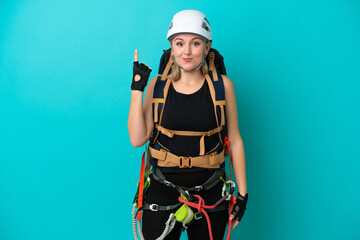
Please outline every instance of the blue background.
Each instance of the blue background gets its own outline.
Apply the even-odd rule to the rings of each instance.
[[[0,240],[95,239],[132,239],[131,220],[132,201],[138,179],[141,155],[144,148],[135,148],[130,145],[127,129],[133,54],[135,48],[139,48],[139,58],[154,69],[151,76],[155,76],[162,50],[168,48],[166,33],[173,14],[184,9],[196,9],[204,12],[210,21],[214,34],[213,46],[224,55],[229,77],[235,84],[238,107],[240,131],[245,144],[249,201],[245,216],[233,234],[233,239],[360,239],[359,117],[360,113],[359,89],[360,71],[360,1],[329,0],[279,1],[254,0],[249,1],[107,1],[32,0],[28,1],[0,1]]]

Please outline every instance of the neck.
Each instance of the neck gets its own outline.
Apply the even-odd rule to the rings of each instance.
[[[181,75],[179,80],[188,84],[193,84],[199,82],[197,81],[202,81],[204,79],[204,75],[200,72],[202,71],[194,71],[192,72],[181,72]]]

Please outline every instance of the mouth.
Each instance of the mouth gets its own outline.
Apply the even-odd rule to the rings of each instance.
[[[193,59],[191,58],[184,58],[182,59],[186,62],[189,62]]]

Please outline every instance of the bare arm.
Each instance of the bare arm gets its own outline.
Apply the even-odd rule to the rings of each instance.
[[[131,100],[129,113],[128,120],[128,130],[131,144],[135,147],[139,147],[144,145],[149,139],[153,130],[153,125],[152,102],[153,91],[156,80],[156,76],[150,82],[147,87],[145,95],[145,100],[143,106],[143,97],[144,93],[142,91],[134,90],[131,91]],[[135,53],[134,61],[138,61],[137,50]]]
[[[243,142],[239,131],[237,110],[235,94],[234,85],[228,77],[223,76],[225,90],[226,104],[226,114],[227,120],[228,136],[230,143],[230,152],[232,156],[233,166],[239,192],[243,197],[247,193],[246,174],[245,155]]]
[[[235,93],[234,89],[234,85],[228,77],[222,75],[224,82],[225,91],[226,107],[226,113],[228,133],[228,138],[230,142],[230,153],[232,157],[233,168],[235,175],[239,193],[244,197],[247,192],[246,173],[245,154],[243,142],[239,131],[237,110]],[[239,221],[234,220],[232,227],[233,229],[238,225]],[[231,220],[236,216],[231,215]]]

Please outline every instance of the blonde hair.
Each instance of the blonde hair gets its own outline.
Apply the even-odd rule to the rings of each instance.
[[[167,75],[169,76],[167,77],[171,77],[173,81],[176,81],[180,79],[181,75],[181,70],[179,66],[174,62],[171,67],[171,73]],[[208,65],[206,61],[205,60],[203,64],[200,69],[200,70],[203,75],[207,74],[209,70]],[[207,55],[205,58],[206,59]]]

